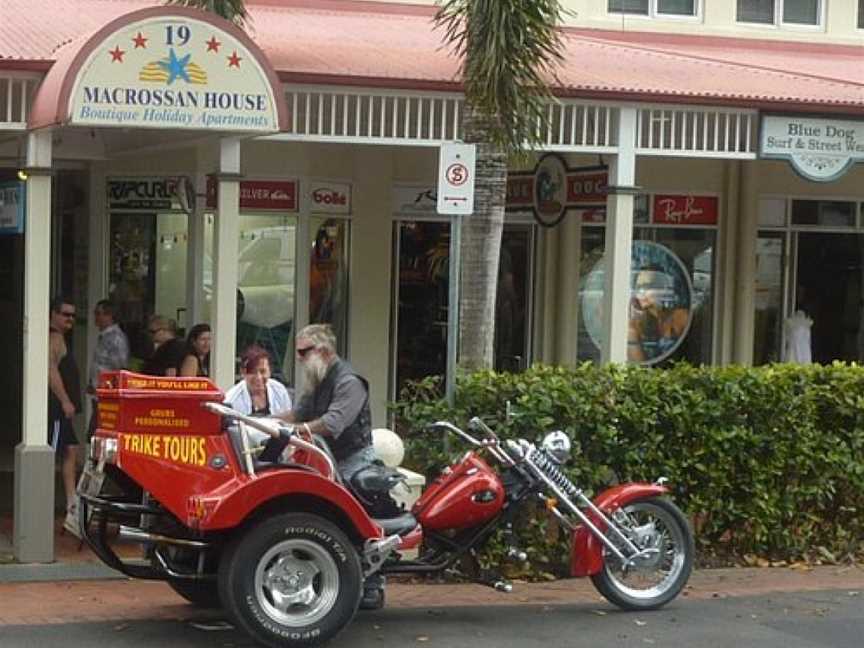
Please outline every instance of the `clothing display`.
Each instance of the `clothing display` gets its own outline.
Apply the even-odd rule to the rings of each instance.
[[[784,362],[803,364],[808,364],[812,362],[811,330],[813,322],[802,310],[798,310],[784,321],[785,335],[785,343],[782,358]]]

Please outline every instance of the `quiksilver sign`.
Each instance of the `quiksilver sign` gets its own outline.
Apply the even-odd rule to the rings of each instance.
[[[266,71],[253,51],[239,38],[211,22],[184,15],[169,14],[143,19],[119,28],[96,44],[81,67],[72,90],[69,109],[69,123],[78,125],[233,131],[275,132],[279,130],[278,98]]]
[[[830,182],[842,176],[857,161],[864,159],[864,121],[841,120],[826,118],[769,115],[762,118],[760,138],[760,158],[788,159],[797,173],[810,180],[820,182]]]

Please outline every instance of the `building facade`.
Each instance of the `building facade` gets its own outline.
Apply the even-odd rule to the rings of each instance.
[[[461,138],[463,100],[456,61],[441,47],[430,2],[248,2],[252,20],[247,36],[211,17],[142,0],[113,3],[84,0],[58,12],[56,4],[13,0],[0,31],[0,186],[2,205],[0,357],[8,368],[0,394],[9,415],[0,430],[3,508],[15,511],[15,552],[21,560],[45,560],[52,548],[26,542],[51,515],[53,456],[44,449],[48,299],[51,293],[73,294],[80,315],[73,334],[73,349],[84,368],[95,340],[91,309],[100,298],[113,299],[138,363],[147,355],[146,317],[159,312],[186,328],[205,320],[215,327],[214,376],[223,389],[234,381],[237,353],[252,342],[268,348],[280,379],[294,385],[293,333],[308,322],[330,321],[339,333],[341,350],[372,383],[373,417],[380,426],[403,381],[444,371],[447,352],[449,218],[435,212],[439,146]],[[566,51],[542,148],[525,168],[511,169],[496,318],[496,367],[518,371],[533,362],[630,361],[658,367],[675,359],[708,364],[772,362],[783,359],[786,318],[801,308],[813,319],[813,360],[864,360],[864,168],[854,162],[864,156],[864,35],[861,3],[776,0],[708,3],[703,0],[584,0],[567,2]],[[44,489],[28,488],[24,468]]]

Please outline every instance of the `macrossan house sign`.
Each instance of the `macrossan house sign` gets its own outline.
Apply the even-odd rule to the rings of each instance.
[[[137,11],[118,18],[93,35],[80,47],[66,46],[43,82],[35,100],[31,128],[56,124],[111,127],[177,129],[265,133],[278,132],[285,123],[285,106],[281,83],[260,48],[243,32],[226,21],[202,11],[177,7],[159,7]]]
[[[796,171],[805,178],[817,182],[830,182],[842,176],[857,161],[864,159],[864,121],[841,120],[825,118],[767,115],[762,118],[760,138],[760,158],[788,159]]]
[[[564,159],[555,154],[548,154],[541,157],[534,170],[529,172],[508,172],[506,206],[507,211],[532,211],[537,222],[545,227],[553,227],[559,224],[569,209],[605,209],[608,180],[608,168],[603,166],[576,168],[568,168]]]

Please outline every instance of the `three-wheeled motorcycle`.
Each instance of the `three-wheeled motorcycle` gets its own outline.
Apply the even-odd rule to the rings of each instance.
[[[324,442],[278,420],[245,416],[222,404],[223,393],[207,379],[149,377],[123,371],[102,374],[98,391],[98,424],[80,487],[80,533],[105,563],[132,577],[163,580],[189,601],[204,606],[222,606],[235,622],[263,645],[283,647],[310,646],[329,640],[350,622],[358,608],[365,579],[375,574],[435,573],[450,569],[478,550],[499,527],[512,543],[514,515],[528,502],[541,503],[571,536],[571,576],[589,576],[601,594],[616,605],[629,610],[657,609],[675,598],[690,577],[695,544],[687,520],[669,498],[663,483],[631,483],[614,486],[591,500],[560,469],[570,450],[566,434],[552,433],[537,445],[526,440],[503,441],[479,419],[473,419],[467,432],[446,421],[431,426],[452,433],[472,447],[432,482],[409,511],[393,509],[387,492],[399,477],[381,465],[344,483]],[[250,429],[288,443],[273,461],[264,462]],[[143,560],[124,560],[111,548],[116,540],[138,542],[144,546]],[[505,579],[484,573],[481,581],[505,592],[513,588]],[[523,562],[528,557],[518,546],[510,546],[507,559]],[[416,558],[404,557],[413,548]]]

